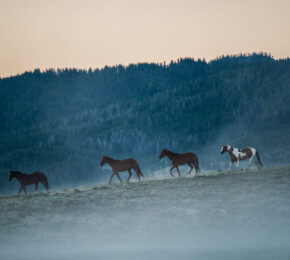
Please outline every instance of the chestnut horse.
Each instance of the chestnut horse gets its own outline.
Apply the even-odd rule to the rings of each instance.
[[[26,186],[29,185],[35,184],[35,189],[37,192],[38,188],[38,183],[41,182],[44,186],[45,187],[47,192],[49,192],[48,189],[48,182],[46,177],[43,173],[39,172],[34,172],[30,174],[20,173],[22,172],[16,171],[10,171],[9,177],[8,180],[11,181],[14,177],[18,180],[20,184],[20,188],[18,194],[19,195],[23,189],[26,195]]]
[[[113,172],[110,179],[109,184],[111,184],[112,179],[114,175],[116,175],[122,184],[122,180],[119,175],[119,172],[126,171],[128,171],[129,175],[127,181],[128,183],[132,175],[131,169],[134,169],[136,173],[139,180],[140,182],[140,176],[144,177],[136,160],[132,159],[132,158],[121,160],[116,160],[112,158],[105,156],[104,156],[101,161],[100,166],[102,166],[106,163],[108,163],[111,167],[113,171]]]
[[[239,161],[249,159],[247,169],[254,158],[255,158],[255,162],[258,168],[259,168],[263,167],[258,151],[254,148],[249,147],[242,149],[235,148],[230,146],[231,145],[223,145],[221,149],[221,154],[228,152],[230,156],[230,163],[228,169],[229,171],[233,162],[236,162],[236,166],[238,169],[239,165]]]
[[[196,175],[200,170],[199,167],[198,158],[196,155],[196,154],[190,152],[182,154],[176,153],[174,153],[164,148],[159,156],[159,159],[161,159],[165,156],[167,156],[171,161],[173,166],[171,167],[170,172],[171,176],[174,177],[173,173],[172,175],[172,171],[175,167],[176,168],[179,176],[180,176],[178,165],[181,165],[186,164],[191,168],[188,174],[190,175],[194,165],[194,167],[196,171]]]

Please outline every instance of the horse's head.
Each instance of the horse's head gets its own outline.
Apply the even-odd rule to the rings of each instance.
[[[16,171],[10,171],[9,177],[8,180],[10,181],[15,177]]]
[[[221,152],[220,153],[222,154],[226,152],[227,150],[228,152],[228,145],[223,145],[221,149]]]
[[[161,159],[168,154],[168,150],[164,149],[163,149],[159,156],[159,159]]]
[[[106,160],[106,156],[103,156],[102,161],[101,159],[100,166],[102,167],[107,161]]]

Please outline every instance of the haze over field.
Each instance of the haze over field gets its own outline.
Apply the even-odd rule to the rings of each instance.
[[[198,177],[164,178],[169,172],[164,171],[150,179],[139,182],[123,184],[85,186],[72,189],[54,191],[48,194],[44,193],[32,194],[25,196],[0,197],[0,259],[16,259],[122,259],[216,259],[264,259],[289,259],[290,251],[289,243],[290,239],[290,167],[278,167],[258,170],[227,172],[204,172]]]

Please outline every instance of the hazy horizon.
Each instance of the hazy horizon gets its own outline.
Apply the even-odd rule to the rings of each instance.
[[[14,0],[10,1],[0,0],[1,4],[0,17],[1,22],[0,29],[1,36],[0,49],[0,77],[8,77],[38,68],[42,70],[53,68],[69,68],[92,69],[121,64],[126,65],[133,63],[151,62],[155,63],[166,62],[180,58],[189,57],[211,60],[223,55],[258,52],[268,52],[276,59],[290,57],[290,19],[289,14],[290,2],[282,0],[278,1],[271,0],[267,1],[230,1],[226,0],[212,1],[189,0],[175,1],[134,1],[130,0],[118,1],[111,0],[83,1],[45,1],[28,0],[24,1]]]

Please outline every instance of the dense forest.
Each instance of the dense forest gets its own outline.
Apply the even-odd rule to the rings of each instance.
[[[170,165],[166,159],[159,161],[158,156],[162,148],[171,149],[178,152],[193,151],[200,156],[201,169],[218,169],[227,167],[229,157],[218,153],[223,142],[239,147],[253,146],[258,149],[265,164],[290,163],[290,59],[276,60],[264,53],[255,53],[248,55],[227,56],[208,61],[185,58],[166,64],[142,63],[125,66],[121,65],[92,70],[65,69],[40,71],[39,69],[16,76],[0,79],[0,192],[8,188],[7,178],[10,168],[28,172],[39,170],[46,173],[52,186],[56,183],[70,183],[108,180],[109,169],[100,169],[99,163],[103,155],[119,158],[133,157],[138,160],[145,175],[149,175],[154,171]]]

